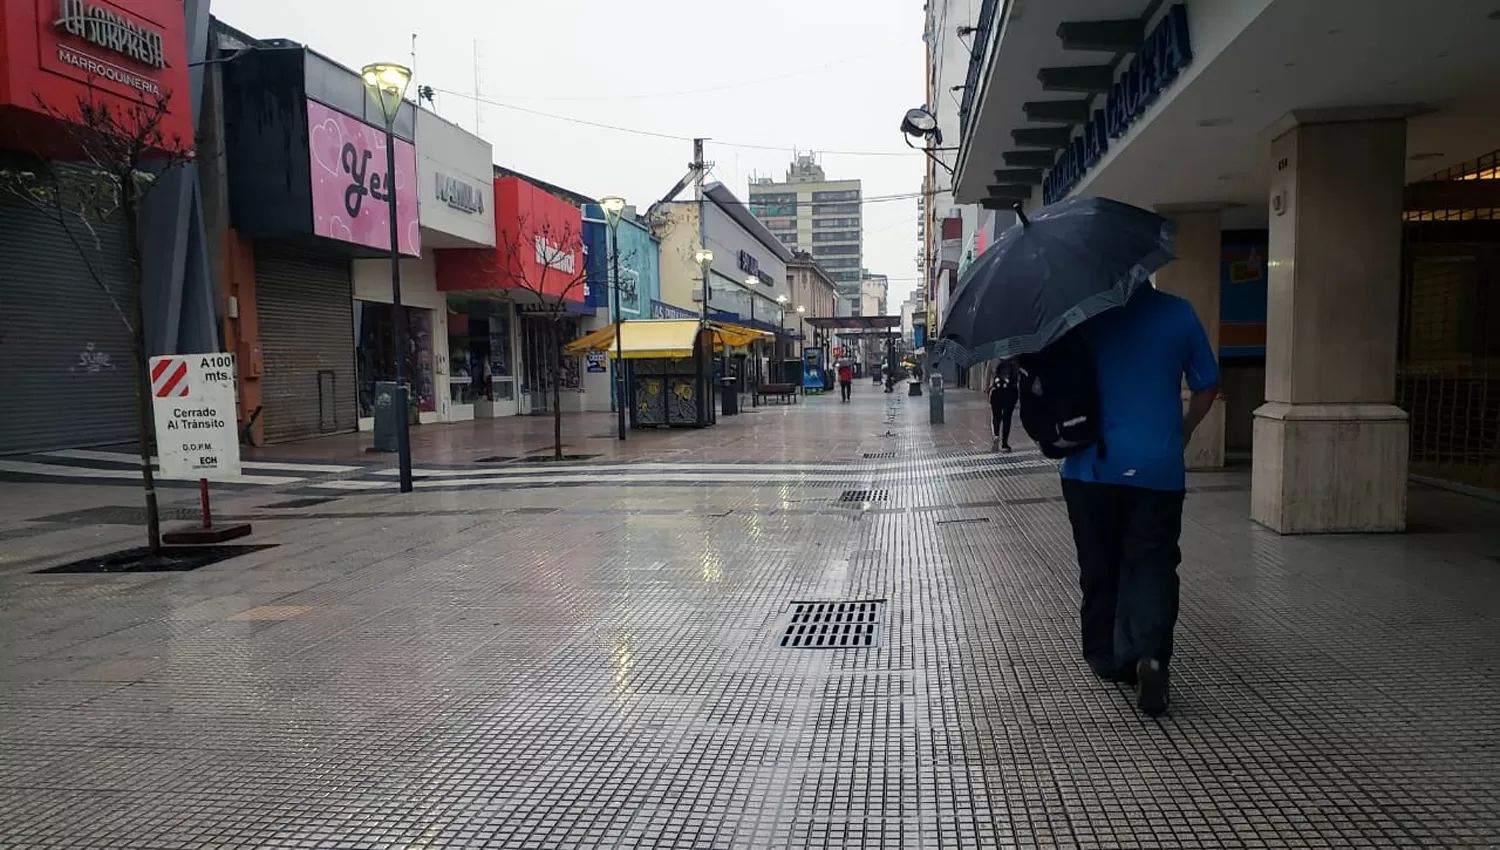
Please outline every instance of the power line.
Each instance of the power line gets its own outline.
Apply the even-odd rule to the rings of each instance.
[[[500,95],[502,99],[527,101],[543,100],[553,102],[596,102],[668,98],[736,89],[792,78],[813,72],[843,65],[876,55],[883,55],[893,47],[907,45],[909,38],[872,50],[816,65],[771,76],[712,86],[666,92],[625,94],[606,96],[578,96],[560,97],[549,95]]]
[[[558,121],[634,135],[678,141],[692,141],[694,137],[626,127],[545,112],[478,96],[468,93],[434,87],[433,91],[471,100],[491,106]],[[829,155],[887,157],[909,157],[917,152],[887,151],[816,150],[818,154]],[[766,150],[784,152],[792,150],[793,146],[727,142],[711,138],[710,143],[726,147],[756,150]]]

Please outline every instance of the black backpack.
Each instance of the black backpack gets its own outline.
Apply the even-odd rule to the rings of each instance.
[[[1025,374],[1021,383],[1019,409],[1022,426],[1046,458],[1058,459],[1077,454],[1096,444],[1098,457],[1106,458],[1106,449],[1102,439],[1101,409],[1095,365],[1088,344],[1075,330],[1037,353],[1021,356],[1018,361]]]

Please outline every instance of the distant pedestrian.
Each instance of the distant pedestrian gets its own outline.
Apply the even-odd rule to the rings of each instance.
[[[1212,406],[1220,378],[1214,352],[1191,305],[1179,297],[1144,287],[1123,306],[1098,315],[1078,329],[1097,382],[1099,426],[1098,440],[1062,461],[1062,484],[1077,551],[1082,594],[1081,621],[1083,656],[1100,677],[1136,685],[1138,709],[1150,716],[1164,713],[1169,699],[1169,667],[1179,606],[1179,546],[1185,490],[1184,446]],[[1029,383],[1021,402],[1023,424],[1032,432],[1026,410],[1036,390]],[[1180,392],[1184,376],[1192,397],[1184,414]]]
[[[841,396],[841,401],[846,402],[851,401],[852,395],[852,385],[854,376],[853,369],[847,362],[838,367],[837,375]]]
[[[1013,361],[1003,360],[996,364],[990,383],[989,392],[989,401],[991,409],[993,437],[991,451],[1012,452],[1009,440],[1014,412],[1019,396],[1019,372]]]

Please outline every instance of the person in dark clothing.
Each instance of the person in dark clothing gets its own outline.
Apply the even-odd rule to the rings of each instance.
[[[993,442],[992,451],[1012,452],[1009,442],[1013,416],[1019,396],[1019,374],[1013,362],[1006,360],[998,363],[995,368],[990,382],[989,399],[992,415]]]
[[[851,401],[852,395],[852,385],[854,376],[853,369],[847,362],[839,366],[837,372],[838,381],[841,395],[841,401],[846,402]]]
[[[1063,461],[1062,487],[1073,531],[1080,571],[1082,654],[1099,677],[1135,685],[1139,710],[1152,717],[1167,711],[1169,668],[1179,604],[1180,538],[1185,489],[1185,448],[1190,435],[1212,407],[1220,378],[1214,352],[1191,304],[1181,298],[1153,289],[1142,289],[1123,306],[1099,315],[1082,326],[1094,360],[1098,384],[1104,457],[1097,444]],[[1185,414],[1180,391],[1185,377],[1191,397]]]

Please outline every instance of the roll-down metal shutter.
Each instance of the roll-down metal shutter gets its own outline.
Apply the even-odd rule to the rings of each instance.
[[[257,243],[255,257],[256,296],[264,365],[262,417],[266,442],[277,442],[356,430],[356,405],[355,348],[353,335],[351,266],[348,259],[273,243]]]
[[[132,334],[108,295],[128,317],[132,312],[128,246],[123,219],[118,213],[103,222],[91,222],[93,233],[79,220],[71,220],[65,232],[54,214],[0,190],[0,454],[41,451],[132,442],[136,439],[136,391]],[[90,272],[91,267],[103,282],[109,296]]]

